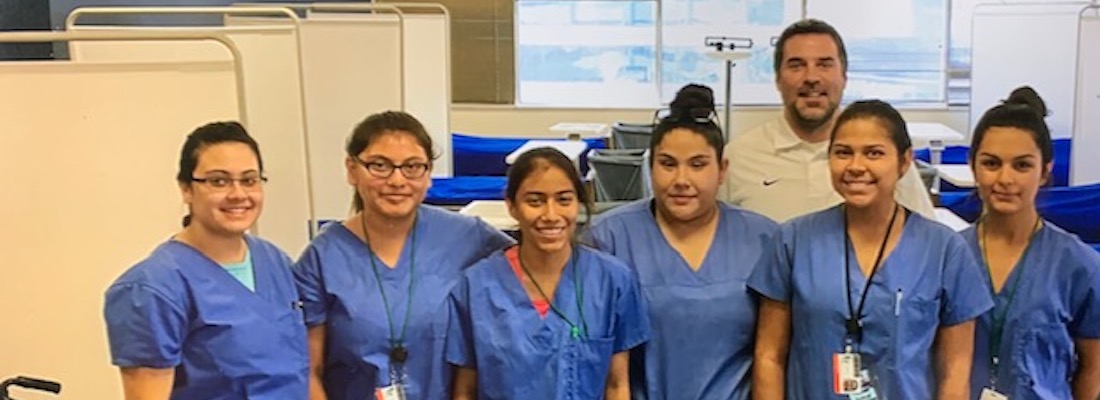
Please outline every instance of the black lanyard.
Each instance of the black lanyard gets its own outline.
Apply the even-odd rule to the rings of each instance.
[[[560,310],[546,294],[535,279],[530,271],[524,264],[522,260],[522,256],[519,252],[521,247],[517,247],[517,258],[522,269],[535,287],[540,295],[546,300],[553,312],[570,326],[570,333],[572,338],[576,339],[581,336],[582,330],[585,337],[588,337],[588,329],[583,312],[583,288],[580,284],[580,272],[577,267],[576,261],[577,255],[576,245],[573,245],[573,250],[570,257],[570,262],[573,268],[573,279],[574,289],[580,324],[579,326],[567,317]]]
[[[365,221],[365,215],[361,214],[361,222],[364,234],[364,243],[369,254],[370,262],[383,303],[385,309],[390,335],[390,345],[389,358],[392,363],[404,363],[408,357],[408,352],[404,345],[404,341],[411,313],[414,285],[417,226],[418,215],[414,216],[413,222],[411,227],[412,231],[411,240],[409,281],[405,314],[401,329],[400,335],[396,335],[391,309],[383,286],[380,272],[375,261],[376,256],[370,244]]]
[[[899,210],[899,206],[896,204],[886,232],[879,249],[874,264],[861,292],[858,308],[853,307],[850,288],[850,265],[849,248],[851,241],[848,231],[848,216],[846,206],[844,210],[844,228],[845,244],[844,248],[845,260],[845,290],[849,315],[845,325],[847,333],[845,340],[848,351],[854,340],[857,346],[862,342],[862,320],[864,306],[874,277],[879,268]]]
[[[1026,265],[1026,258],[1031,249],[1035,233],[1040,228],[1041,220],[1037,215],[1036,221],[1029,235],[1025,249],[1017,263],[1020,268],[1008,296],[1008,301],[998,314],[996,307],[991,313],[991,338],[990,342],[991,370],[991,387],[995,390],[997,376],[999,372],[1000,360],[1000,347],[1003,337],[1005,325],[1009,310],[1018,291],[1019,285],[1022,280]],[[982,260],[988,272],[990,293],[993,299],[997,299],[997,294],[994,288],[992,278],[992,271],[988,259],[985,241],[985,227],[983,221],[979,221],[978,225],[980,234],[980,245],[982,253]]]

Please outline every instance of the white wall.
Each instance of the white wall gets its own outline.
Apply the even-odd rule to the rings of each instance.
[[[1100,50],[1095,43],[1096,38],[1100,37],[1100,11],[1092,9],[1084,13],[1081,23],[1077,48],[1078,58],[1076,82],[1075,105],[1072,136],[1073,142],[1070,169],[1070,185],[1083,185],[1100,183],[1100,163],[1096,163],[1092,158],[1100,147],[1100,115],[1096,110],[1100,110]]]
[[[1054,4],[983,4],[975,8],[973,23],[971,85],[971,103],[974,107],[969,119],[971,127],[975,126],[985,110],[998,104],[1015,88],[1025,84],[1033,87],[1042,97],[1051,113],[1046,119],[1054,139],[1072,137],[1075,102],[1075,89],[1078,85],[1076,57],[1079,13],[1087,2]]]

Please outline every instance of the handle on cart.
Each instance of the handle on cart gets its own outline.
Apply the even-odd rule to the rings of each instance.
[[[18,377],[8,379],[0,383],[0,400],[10,400],[8,393],[8,386],[16,386],[36,390],[50,392],[56,394],[60,392],[61,388],[60,383],[39,379],[20,376]]]

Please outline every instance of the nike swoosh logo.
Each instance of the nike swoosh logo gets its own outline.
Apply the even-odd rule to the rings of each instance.
[[[779,178],[775,178],[777,179],[768,180],[764,180],[763,183],[764,186],[770,186],[776,183],[781,179]]]

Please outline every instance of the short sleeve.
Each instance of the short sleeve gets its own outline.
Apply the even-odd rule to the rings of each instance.
[[[632,271],[626,275],[627,279],[622,285],[616,301],[616,316],[614,330],[614,352],[627,351],[648,341],[650,337],[650,323],[645,304],[638,281]]]
[[[448,298],[449,323],[445,347],[445,358],[448,363],[463,367],[476,368],[476,356],[473,341],[472,325],[469,304],[469,287],[468,282],[464,277],[453,289]]]
[[[587,243],[596,248],[604,252],[611,254],[615,254],[614,243],[612,239],[610,230],[606,226],[606,221],[598,219],[593,222],[589,229],[585,230],[582,237],[582,242]]]
[[[328,305],[325,294],[326,292],[323,277],[321,270],[322,264],[320,253],[316,247],[310,245],[293,267],[293,274],[303,308],[305,324],[310,327],[327,322]]]
[[[480,236],[482,247],[472,260],[469,260],[469,265],[490,255],[498,250],[512,246],[515,242],[511,237],[478,218],[477,221],[477,229]]]
[[[944,259],[942,288],[944,295],[944,300],[941,304],[941,316],[942,325],[949,326],[954,325],[974,319],[991,309],[994,304],[989,291],[983,283],[985,279],[981,272],[972,252],[967,246],[961,236],[953,234],[947,242]]]
[[[1067,255],[1064,260],[1083,264],[1078,270],[1080,276],[1074,276],[1072,284],[1077,286],[1072,292],[1072,305],[1073,319],[1069,325],[1069,332],[1074,338],[1093,339],[1100,339],[1100,255],[1082,243],[1075,243],[1084,248],[1079,257]]]
[[[770,246],[762,253],[746,283],[748,287],[762,296],[772,300],[784,303],[791,303],[792,257],[788,250],[786,237],[791,230],[783,229],[770,242]],[[765,245],[768,245],[768,241],[764,241]]]
[[[124,367],[173,368],[181,363],[181,351],[187,330],[187,314],[183,305],[171,301],[169,297],[149,286],[138,283],[120,283],[109,288],[106,294],[104,313],[113,365]]]

